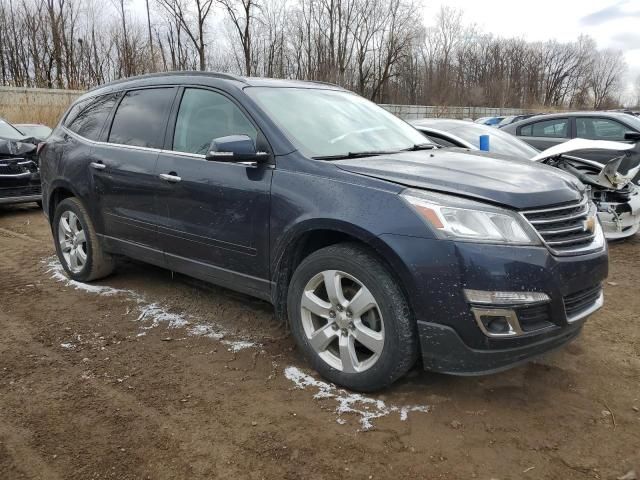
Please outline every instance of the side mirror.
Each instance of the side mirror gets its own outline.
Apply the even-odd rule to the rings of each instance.
[[[624,139],[627,140],[636,141],[636,142],[640,141],[640,133],[638,132],[626,132],[624,136]]]
[[[233,135],[216,138],[211,142],[206,158],[208,160],[224,162],[248,162],[256,164],[267,160],[268,156],[267,152],[258,152],[252,138],[247,135]]]

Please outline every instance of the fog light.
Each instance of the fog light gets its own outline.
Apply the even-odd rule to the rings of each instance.
[[[516,292],[494,291],[484,291],[480,290],[464,289],[465,296],[468,302],[474,304],[499,305],[527,304],[547,302],[550,300],[547,294],[540,292]]]
[[[502,316],[493,317],[481,315],[481,320],[487,330],[488,331],[493,334],[504,334],[509,332],[509,325],[507,321],[506,317]]]
[[[483,333],[489,337],[509,337],[522,335],[524,333],[521,328],[515,310],[504,308],[492,308],[492,309],[473,307],[472,310],[477,324]]]

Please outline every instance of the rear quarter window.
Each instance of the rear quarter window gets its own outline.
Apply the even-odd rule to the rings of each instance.
[[[66,128],[79,135],[85,138],[98,141],[104,125],[117,101],[119,94],[114,93],[84,100],[73,106],[66,118],[64,124]]]

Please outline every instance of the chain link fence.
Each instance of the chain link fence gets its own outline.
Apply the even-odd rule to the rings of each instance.
[[[380,106],[397,116],[406,120],[426,118],[441,118],[470,119],[474,120],[481,117],[506,116],[523,114],[529,112],[527,110],[511,108],[471,107],[433,106],[411,105],[381,104]]]

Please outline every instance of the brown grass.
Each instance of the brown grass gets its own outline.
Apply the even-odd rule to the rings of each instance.
[[[11,87],[0,87],[0,116],[12,123],[39,123],[54,127],[68,107],[77,97],[82,92],[74,91],[35,89],[27,89]]]

